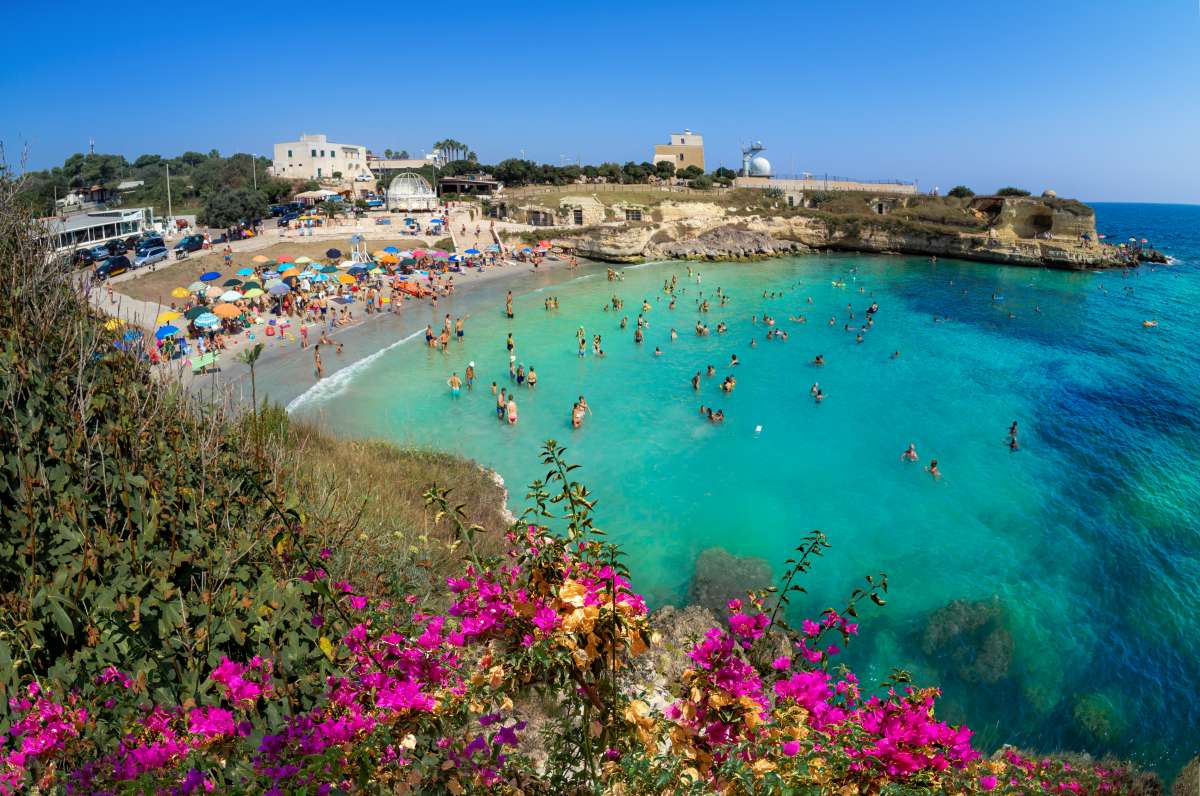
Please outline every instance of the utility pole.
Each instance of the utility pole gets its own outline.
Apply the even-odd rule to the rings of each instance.
[[[173,219],[171,203],[170,175],[169,172],[169,163],[166,163],[166,184],[168,208],[167,220],[168,224],[173,223]]]
[[[257,186],[256,167],[257,155],[252,153],[252,168],[253,182],[254,190],[257,191]]]

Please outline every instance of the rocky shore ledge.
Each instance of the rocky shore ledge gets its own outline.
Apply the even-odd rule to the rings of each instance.
[[[1015,265],[1085,270],[1127,267],[1140,261],[1167,262],[1164,256],[1151,250],[1135,252],[1098,241],[1093,210],[1082,203],[1050,197],[980,197],[956,206],[933,199],[910,208],[875,205],[876,212],[845,211],[846,202],[828,208],[756,207],[725,206],[711,202],[662,202],[646,220],[608,223],[582,228],[559,228],[543,234],[559,246],[582,257],[616,263],[631,263],[659,259],[702,260],[749,260],[814,251],[848,251],[946,257]]]

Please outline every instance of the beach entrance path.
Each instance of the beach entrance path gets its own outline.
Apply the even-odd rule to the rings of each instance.
[[[484,219],[476,218],[469,210],[456,210],[450,211],[449,222],[451,235],[455,243],[456,252],[461,254],[468,250],[473,248],[485,253],[489,246],[499,242],[491,228],[490,219]]]

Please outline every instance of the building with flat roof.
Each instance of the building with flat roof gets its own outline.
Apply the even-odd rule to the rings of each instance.
[[[299,141],[274,144],[272,175],[286,179],[325,180],[340,179],[350,181],[360,177],[372,177],[367,161],[367,151],[366,146],[331,143],[324,134],[310,135],[302,134]]]
[[[50,237],[52,247],[57,251],[71,250],[102,243],[115,238],[123,238],[153,229],[153,209],[149,207],[120,209],[95,210],[63,216],[57,216],[41,219]]]
[[[685,129],[684,133],[672,133],[668,144],[656,144],[654,150],[653,163],[665,162],[672,162],[675,166],[676,172],[690,166],[695,166],[703,171],[705,167],[703,140],[702,136]]]

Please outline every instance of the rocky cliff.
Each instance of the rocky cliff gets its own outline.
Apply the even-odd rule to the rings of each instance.
[[[959,229],[904,217],[782,208],[778,210],[724,207],[708,203],[664,202],[654,214],[654,221],[599,226],[580,231],[562,229],[554,242],[584,257],[612,262],[636,262],[648,259],[730,260],[752,259],[813,250],[833,250],[949,257],[1009,264],[1083,270],[1122,267],[1132,262],[1123,250],[1096,242],[1094,215],[1085,205],[1053,199],[989,197],[970,208],[976,227]]]

